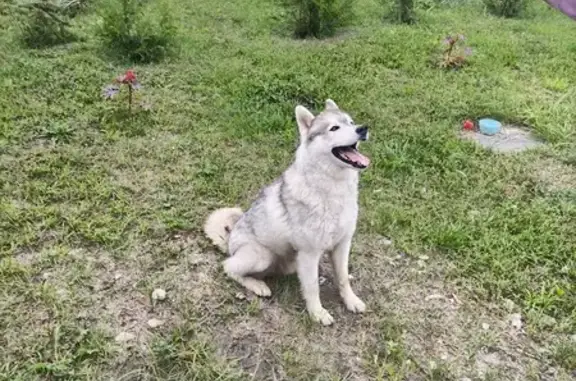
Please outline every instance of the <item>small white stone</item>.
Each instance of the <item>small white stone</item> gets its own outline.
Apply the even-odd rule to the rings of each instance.
[[[326,281],[328,279],[324,278],[326,277],[320,276],[318,280],[319,280],[319,285],[323,285]]]
[[[239,292],[235,294],[235,298],[239,300],[244,300],[246,299],[246,295],[244,293],[240,292]]]
[[[518,330],[522,329],[522,324],[523,326],[521,314],[517,313],[513,313],[515,314],[511,314],[508,316],[508,320],[511,326],[516,329]]]
[[[122,343],[130,341],[135,339],[135,335],[131,333],[127,332],[121,332],[115,337],[115,341],[119,343]]]
[[[420,255],[422,256],[419,256],[419,259],[423,261],[427,261],[429,258],[429,256],[424,255]]]
[[[486,331],[489,330],[490,326],[488,323],[482,323],[482,329]]]
[[[393,243],[390,239],[386,238],[384,238],[380,240],[381,245],[387,247],[392,245]]]
[[[348,278],[349,280],[353,280],[354,278],[354,276],[350,274],[349,273]]]
[[[79,319],[86,319],[88,316],[88,312],[84,310],[82,310],[75,316]]]
[[[166,291],[162,289],[158,288],[159,289],[155,289],[152,293],[152,299],[161,301],[166,299]]]
[[[164,321],[157,319],[153,318],[149,320],[148,321],[147,323],[150,328],[155,328],[159,327],[164,324]]]

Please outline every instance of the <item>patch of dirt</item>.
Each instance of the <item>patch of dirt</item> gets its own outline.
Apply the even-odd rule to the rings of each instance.
[[[399,254],[393,249],[381,244],[382,240],[367,236],[360,236],[355,239],[354,253],[351,261],[354,269],[353,287],[370,308],[362,317],[346,312],[331,282],[331,268],[325,261],[321,270],[328,280],[321,286],[323,303],[336,319],[334,327],[320,327],[308,321],[296,282],[288,288],[292,296],[286,297],[287,289],[274,288],[274,281],[268,281],[274,291],[271,299],[249,298],[232,302],[239,308],[249,312],[236,314],[231,320],[221,326],[216,340],[223,355],[239,359],[243,368],[257,380],[310,379],[319,374],[350,380],[369,380],[374,378],[374,364],[370,364],[379,347],[385,346],[386,323],[392,321],[401,328],[402,343],[410,359],[418,364],[418,370],[405,375],[413,380],[425,379],[430,360],[446,367],[451,377],[477,379],[493,376],[500,380],[526,380],[540,373],[540,380],[569,380],[569,375],[556,371],[553,378],[546,376],[553,369],[546,359],[541,348],[529,339],[523,330],[511,325],[505,311],[497,305],[479,303],[473,300],[474,295],[445,283],[441,270],[449,265],[427,257],[412,258]],[[232,284],[228,292],[237,292],[240,288]]]
[[[36,252],[26,249],[28,250],[22,250],[18,252],[14,255],[14,259],[21,265],[25,266],[29,266],[34,263],[37,259],[38,252],[37,254]]]
[[[571,189],[576,189],[576,170],[571,166],[563,163],[554,159],[547,159],[542,161],[538,162],[533,165],[533,173],[535,173],[536,180],[543,185],[546,190],[550,192],[554,192],[563,191]]]
[[[214,307],[214,302],[202,301],[219,289],[215,284],[217,277],[213,274],[214,266],[218,263],[215,253],[203,252],[192,238],[183,235],[160,242],[147,243],[125,257],[117,258],[106,252],[79,248],[68,251],[65,256],[59,259],[57,265],[51,266],[39,274],[37,281],[54,290],[57,303],[68,304],[67,313],[72,314],[68,317],[83,325],[103,332],[112,339],[117,336],[130,338],[116,342],[118,352],[117,365],[129,360],[134,350],[144,353],[154,333],[163,331],[182,324],[183,306],[193,304],[195,309],[205,304]],[[25,252],[17,258],[18,262],[31,266],[37,265],[47,253]],[[163,301],[152,301],[151,294],[156,287],[167,291],[167,298]],[[152,318],[165,322],[161,327],[151,328],[148,323]],[[39,329],[38,324],[46,319],[36,316],[35,323]],[[42,308],[36,308],[37,313],[47,314]]]
[[[115,259],[107,252],[82,249],[73,249],[68,252],[65,260],[67,265],[55,266],[48,271],[42,274],[43,281],[57,290],[61,290],[60,296],[64,299],[70,294],[74,295],[75,308],[71,311],[76,314],[75,318],[114,337],[121,333],[129,333],[135,336],[135,340],[129,344],[142,344],[146,342],[148,334],[146,323],[148,319],[153,318],[170,319],[170,312],[161,308],[151,308],[150,297],[137,287],[138,280],[141,275],[140,271],[126,263]]]
[[[149,346],[156,332],[161,333],[194,321],[200,335],[211,340],[221,357],[233,360],[254,380],[308,380],[312,379],[373,380],[382,369],[392,368],[405,379],[414,381],[430,379],[431,363],[442,365],[444,379],[470,379],[527,380],[531,379],[564,381],[572,379],[564,371],[553,368],[547,359],[545,350],[529,339],[517,319],[511,321],[510,314],[517,311],[475,301],[473,293],[444,281],[443,271],[450,265],[431,255],[410,256],[396,250],[387,238],[361,234],[355,238],[351,263],[352,286],[369,307],[365,315],[355,315],[345,310],[332,280],[332,270],[326,257],[322,264],[321,275],[326,279],[321,286],[321,297],[324,305],[336,319],[333,327],[323,327],[309,321],[296,277],[287,277],[268,280],[274,295],[268,299],[257,298],[224,277],[219,267],[224,255],[207,246],[192,233],[181,232],[160,241],[148,242],[119,259],[106,252],[76,249],[69,252],[61,265],[53,267],[42,275],[40,280],[54,287],[58,299],[73,301],[74,318],[108,333],[111,339],[117,338],[113,368],[116,375],[143,368],[142,361],[150,352]],[[156,287],[167,291],[167,300],[153,302],[150,294]],[[394,358],[385,357],[391,342],[401,347],[402,356]],[[156,329],[148,326],[149,319],[160,319],[165,323]]]

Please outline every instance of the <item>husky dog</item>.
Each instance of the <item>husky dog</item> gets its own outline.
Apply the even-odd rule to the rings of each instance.
[[[359,172],[371,163],[368,158],[358,152],[358,142],[368,138],[368,127],[356,125],[347,113],[339,109],[335,102],[329,99],[325,102],[325,110],[315,116],[305,107],[298,105],[295,112],[300,138],[295,159],[280,177],[261,191],[259,196],[245,213],[240,208],[225,208],[214,211],[207,219],[204,228],[205,233],[217,247],[231,255],[223,262],[225,274],[259,296],[271,296],[271,290],[262,279],[265,275],[297,273],[308,312],[314,321],[329,325],[333,323],[333,318],[323,307],[320,300],[318,272],[321,256],[326,252],[330,253],[340,294],[348,310],[358,313],[364,312],[366,307],[353,291],[349,283],[348,262],[352,238],[356,228],[358,209],[358,182]]]

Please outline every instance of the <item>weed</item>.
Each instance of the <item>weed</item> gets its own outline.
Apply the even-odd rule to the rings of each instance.
[[[456,381],[452,374],[447,364],[443,362],[438,363],[434,361],[429,361],[428,366],[426,371],[427,377],[427,381]]]
[[[135,62],[152,62],[161,60],[171,52],[175,44],[176,28],[173,15],[170,6],[166,1],[152,2],[143,2],[139,0],[103,0],[100,9],[100,14],[102,21],[98,32],[110,50]]]
[[[549,314],[554,315],[558,313],[559,306],[561,306],[565,299],[569,297],[566,293],[565,289],[561,287],[561,285],[556,284],[548,289],[543,286],[539,291],[533,291],[527,290],[525,298],[525,304],[527,308],[535,310],[545,314]]]
[[[483,0],[487,10],[492,14],[496,16],[504,17],[508,18],[512,18],[520,16],[526,11],[528,2],[525,0]]]
[[[560,342],[555,345],[552,351],[552,357],[555,362],[566,369],[572,372],[573,374],[576,373],[576,337],[571,338],[567,339]]]
[[[104,88],[102,94],[105,99],[113,99],[118,95],[120,91],[120,87],[124,85],[124,86],[128,91],[127,101],[128,105],[128,111],[130,116],[132,114],[133,106],[133,92],[142,88],[135,74],[132,70],[128,70],[126,73],[115,78],[114,84],[108,86]]]
[[[192,379],[200,381],[220,380],[223,381],[242,380],[243,376],[241,372],[234,370],[230,364],[219,360],[213,356],[213,348],[205,341],[198,337],[196,329],[188,326],[173,330],[169,336],[165,338],[157,338],[152,345],[153,360],[150,365],[150,373],[156,375],[157,379],[162,380],[187,380]]]
[[[74,128],[65,123],[55,123],[49,127],[45,128],[42,134],[41,133],[41,137],[45,139],[51,140],[57,143],[69,143],[74,134]]]
[[[440,67],[447,69],[459,69],[467,63],[467,59],[472,53],[472,48],[464,46],[465,36],[459,34],[455,36],[448,35],[442,42],[445,47],[442,58],[440,62]]]
[[[415,365],[408,354],[404,345],[403,332],[403,328],[398,322],[396,317],[385,317],[379,322],[378,340],[373,350],[368,352],[371,357],[369,361],[377,380],[403,380],[414,371]]]
[[[396,6],[397,20],[402,23],[407,24],[412,24],[416,22],[414,7],[414,0],[396,0]]]
[[[354,16],[353,11],[353,6],[354,2],[349,0],[286,0],[286,4],[293,12],[293,25],[295,37],[300,38],[314,37],[319,38],[332,36],[341,28],[350,24]]]
[[[73,7],[73,3],[62,0],[54,2],[49,0],[37,0],[31,2],[19,4],[20,13],[24,16],[21,21],[20,25],[21,31],[21,37],[23,41],[28,47],[35,48],[43,48],[69,42],[76,40],[75,36],[70,30],[70,24],[69,17]]]
[[[397,24],[397,23],[410,25],[416,23],[417,20],[415,7],[417,3],[413,0],[379,0],[384,12],[383,20],[392,23]]]
[[[63,3],[65,7],[65,12],[69,17],[74,17],[88,10],[94,0],[58,0]]]

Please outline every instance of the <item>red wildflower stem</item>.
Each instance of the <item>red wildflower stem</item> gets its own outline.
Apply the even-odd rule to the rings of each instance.
[[[129,83],[128,87],[129,93],[129,110],[130,116],[132,113],[132,87]]]

